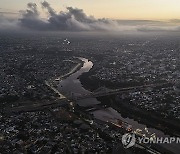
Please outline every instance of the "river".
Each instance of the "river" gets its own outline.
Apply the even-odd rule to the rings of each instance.
[[[77,71],[68,77],[59,82],[58,89],[60,92],[67,96],[76,96],[84,94],[88,94],[91,93],[91,92],[83,88],[83,86],[80,81],[78,77],[84,73],[89,71],[93,66],[93,63],[87,59],[85,58],[78,58],[84,62],[83,66]],[[137,121],[133,119],[127,118],[123,118],[120,113],[119,113],[114,109],[110,107],[106,108],[100,109],[98,109],[92,112],[91,112],[94,116],[94,117],[103,121],[107,121],[115,119],[119,119],[123,121],[125,121],[129,124],[133,126],[133,130],[140,129],[142,130],[142,133],[146,133],[145,128],[147,128],[147,126],[143,124],[142,124]],[[78,105],[86,107],[91,107],[102,104],[95,98],[86,98],[88,99],[84,99],[77,102],[79,104]],[[179,144],[161,144],[163,147],[175,153],[175,154],[179,154],[180,150],[180,148]],[[162,131],[152,128],[148,128],[148,131],[157,135],[155,136],[163,137],[167,136]]]

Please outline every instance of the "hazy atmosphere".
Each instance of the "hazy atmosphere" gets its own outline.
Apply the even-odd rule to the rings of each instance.
[[[117,0],[109,1],[105,0],[103,1],[101,0],[97,2],[85,2],[81,0],[77,1],[72,0],[64,1],[66,0],[44,1],[30,1],[26,0],[12,1],[7,2],[7,0],[1,0],[0,5],[0,30],[14,30],[16,31],[24,29],[24,30],[43,31],[180,31],[180,10],[178,6],[180,6],[180,1],[176,0],[168,1],[170,0],[148,0],[144,1],[136,0],[132,1],[128,0],[127,1],[123,0],[121,1]]]
[[[180,154],[180,0],[0,0],[0,154]]]

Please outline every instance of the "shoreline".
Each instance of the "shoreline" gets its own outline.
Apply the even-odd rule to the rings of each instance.
[[[61,93],[59,91],[57,88],[55,88],[55,86],[57,87],[58,86],[57,82],[59,82],[63,79],[68,77],[79,70],[82,66],[83,65],[83,61],[82,61],[80,62],[79,62],[73,67],[71,69],[68,73],[65,74],[60,76],[61,77],[56,78],[52,78],[48,80],[50,81],[45,80],[45,82],[46,86],[47,86],[51,89],[57,94],[59,95],[59,99],[67,99],[67,97]],[[73,63],[76,63],[74,60]]]
[[[98,100],[107,105],[110,100],[113,100],[113,105],[116,109],[117,111],[121,113],[122,117],[127,118],[133,119],[141,124],[144,124],[148,126],[146,127],[153,128],[154,128],[161,131],[166,135],[171,135],[175,136],[180,137],[180,134],[178,134],[178,129],[179,131],[180,126],[178,122],[178,119],[177,121],[175,120],[170,121],[169,119],[163,119],[159,116],[155,114],[153,115],[152,115],[153,113],[148,111],[142,110],[138,108],[135,106],[130,105],[126,103],[123,103],[119,101],[114,100],[116,98],[110,97],[101,97],[103,98],[98,98]],[[172,129],[175,132],[173,133],[172,134]]]
[[[74,67],[67,73],[57,78],[54,80],[58,79],[56,80],[59,81],[71,75],[77,71],[82,67],[83,61],[82,63],[78,62],[80,63],[76,63],[78,64]]]
[[[155,113],[139,109],[138,107],[129,105],[127,104],[115,101],[114,96],[115,95],[110,96],[106,96],[97,98],[101,103],[106,105],[110,105],[108,102],[113,99],[113,106],[117,107],[115,109],[119,111],[123,116],[124,117],[131,118],[137,121],[140,121],[141,124],[144,124],[151,127],[161,131],[165,134],[170,135],[174,135],[179,137],[180,135],[178,132],[178,128],[180,128],[180,125],[178,125],[179,120],[178,119],[174,119],[170,120],[171,119],[165,119],[159,115],[158,115]],[[88,78],[91,73],[91,71],[80,76],[80,80],[84,88],[90,91],[93,91],[95,88],[93,84],[88,84],[93,82],[92,80]],[[96,87],[98,84],[96,83],[101,81],[99,81],[95,81],[94,83]],[[143,118],[145,115],[149,117],[145,119]],[[158,120],[158,126],[157,123],[154,123],[155,120]],[[173,130],[176,132],[172,133],[172,131]]]

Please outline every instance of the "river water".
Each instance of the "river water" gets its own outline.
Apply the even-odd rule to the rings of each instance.
[[[80,81],[78,77],[84,73],[89,71],[93,66],[93,63],[87,59],[85,58],[78,58],[80,59],[84,62],[83,66],[79,70],[68,77],[59,82],[58,89],[60,92],[68,96],[72,96],[70,97],[86,94],[92,93],[91,92],[83,88],[83,86]],[[114,109],[110,107],[107,108],[99,109],[98,109],[92,112],[91,112],[94,116],[94,117],[103,121],[107,121],[111,120],[112,121],[116,119],[121,119],[119,120],[125,121],[129,124],[133,126],[133,130],[140,129],[142,130],[142,133],[147,133],[144,129],[148,127],[146,125],[142,124],[137,121],[133,119],[127,118],[123,118],[120,113],[119,113]],[[95,98],[86,98],[88,99],[84,99],[77,102],[79,104],[78,105],[86,107],[91,107],[102,104]],[[180,150],[180,148],[179,144],[162,144],[163,147],[168,149],[176,154],[179,154]],[[148,128],[148,130],[151,134],[155,132],[156,136],[163,137],[167,136],[162,131],[152,128]]]

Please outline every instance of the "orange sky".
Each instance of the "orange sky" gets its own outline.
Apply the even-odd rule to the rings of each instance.
[[[54,8],[58,11],[63,10],[65,10],[65,7],[68,6],[76,7],[84,9],[85,12],[89,15],[94,15],[95,17],[102,18],[102,17],[116,19],[150,19],[157,20],[176,19],[180,19],[180,0],[47,0],[51,5]],[[38,4],[43,1],[41,0],[0,0],[0,6],[1,10],[5,11],[8,10],[15,12],[17,11],[26,9],[26,4],[29,2],[34,2]]]

